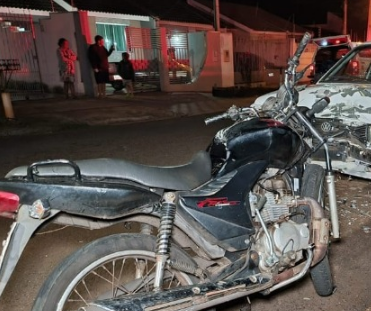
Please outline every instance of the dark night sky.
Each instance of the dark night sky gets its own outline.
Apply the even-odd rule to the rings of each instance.
[[[222,2],[232,2],[252,5],[256,5],[270,12],[275,13],[285,18],[290,19],[294,18],[297,20],[304,20],[304,22],[318,19],[325,15],[326,11],[330,10],[338,14],[338,15],[342,15],[342,6],[343,0],[219,0]]]
[[[329,11],[333,12],[342,18],[343,14],[343,0],[220,0],[220,2],[232,2],[253,5],[257,5],[263,9],[277,15],[295,22],[302,25],[308,24],[321,23],[326,17],[326,12]],[[348,32],[354,36],[358,40],[364,40],[367,24],[367,17],[369,0],[348,0]]]

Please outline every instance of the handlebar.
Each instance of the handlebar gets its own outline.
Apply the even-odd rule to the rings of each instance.
[[[330,98],[326,96],[320,99],[316,102],[313,105],[311,109],[306,112],[306,117],[310,119],[314,116],[314,114],[321,112],[327,107],[330,102]]]
[[[259,115],[257,111],[253,108],[249,107],[240,108],[234,105],[233,105],[225,112],[221,114],[205,119],[205,124],[207,125],[214,122],[224,119],[230,119],[234,121],[236,121],[242,119],[246,117],[258,117]]]
[[[311,34],[308,32],[306,32],[300,42],[296,51],[291,59],[289,63],[292,63],[296,65],[299,63],[299,59],[302,53],[311,39]]]
[[[228,118],[229,116],[228,112],[225,112],[225,113],[211,117],[205,119],[205,121],[204,121],[206,125],[208,125],[214,122],[224,119]]]

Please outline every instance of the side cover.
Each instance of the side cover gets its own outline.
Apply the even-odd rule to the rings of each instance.
[[[40,199],[47,201],[52,209],[58,210],[77,215],[82,215],[87,217],[111,219],[117,218],[129,214],[134,210],[137,212],[140,207],[159,200],[160,195],[131,185],[123,185],[104,183],[78,183],[72,184],[62,183],[56,184],[19,181],[0,180],[0,189],[6,191],[18,194],[21,204],[32,205],[33,202]]]
[[[215,243],[227,250],[232,251],[247,249],[249,245],[246,241],[249,241],[250,234],[254,234],[254,228],[252,223],[251,212],[248,196],[250,190],[267,167],[269,162],[261,160],[244,165],[226,175],[217,177],[197,190],[189,193],[182,193],[180,197],[180,208],[189,216],[196,220],[192,226],[201,233],[211,234],[214,238]]]

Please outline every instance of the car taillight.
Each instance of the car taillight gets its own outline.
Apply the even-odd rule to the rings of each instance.
[[[351,65],[350,63],[352,72],[353,75],[358,75],[359,73],[359,62],[357,61],[351,61]]]
[[[314,65],[310,65],[309,70],[309,74],[310,76],[314,76],[314,67],[315,69]]]
[[[18,195],[12,193],[0,191],[0,215],[4,213],[4,214],[11,213],[15,213],[17,210],[19,206],[19,202],[20,200]]]

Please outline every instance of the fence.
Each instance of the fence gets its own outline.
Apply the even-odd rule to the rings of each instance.
[[[18,99],[27,98],[44,95],[44,89],[41,77],[39,64],[35,41],[34,23],[30,14],[10,14],[2,13],[0,16],[0,46],[3,46],[0,50],[0,59],[4,62],[16,62],[18,67],[13,70],[2,70],[3,81],[7,81],[6,85],[3,83],[2,88],[6,87],[6,91],[10,92],[12,99]]]

